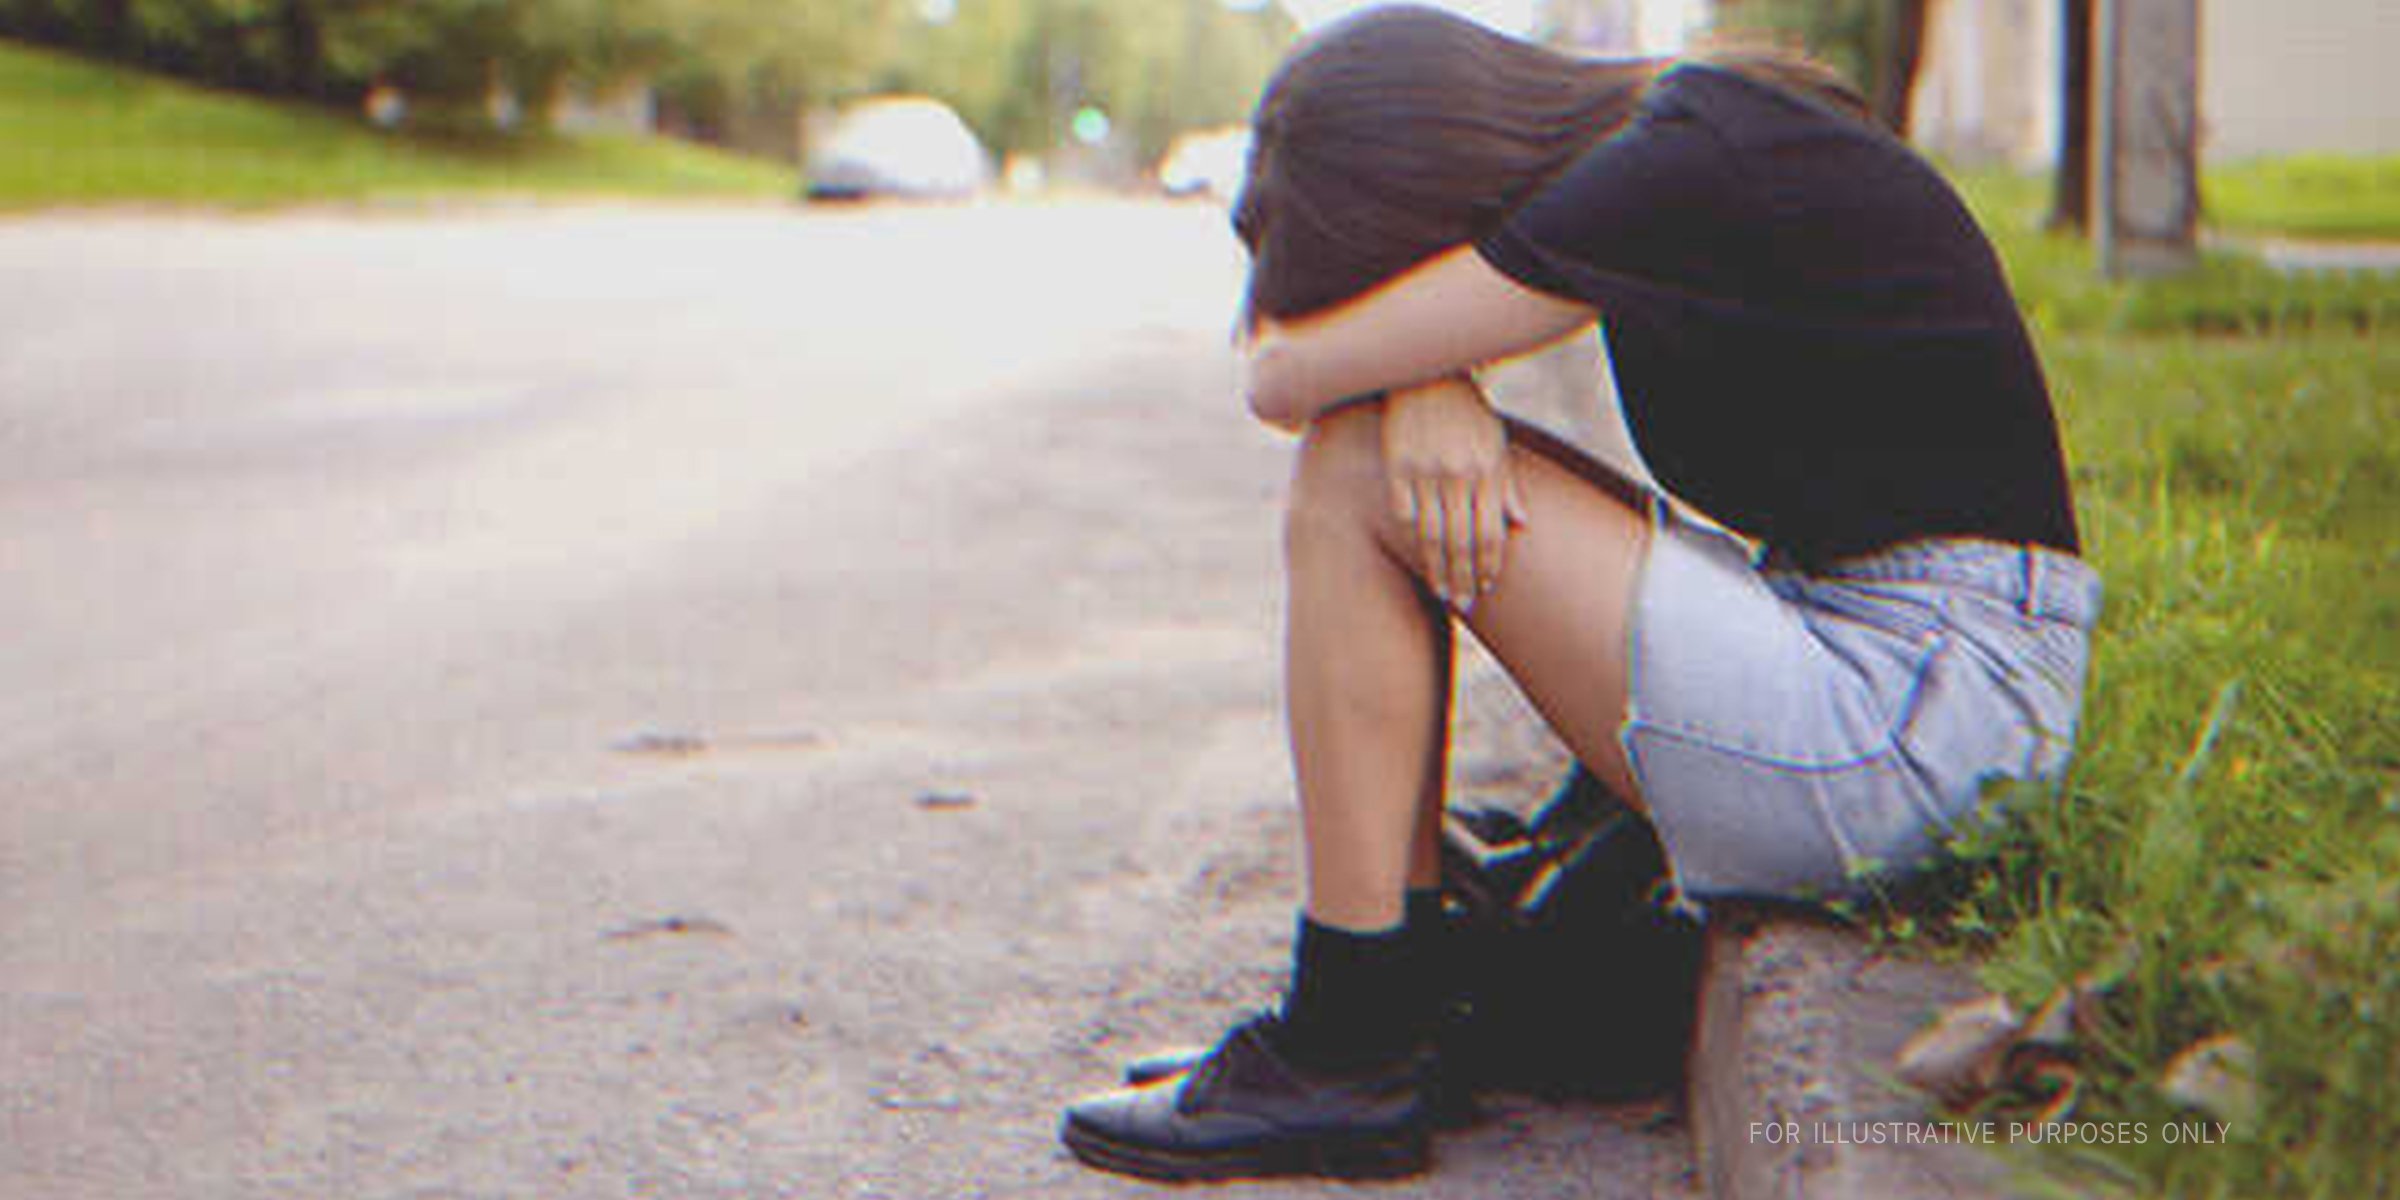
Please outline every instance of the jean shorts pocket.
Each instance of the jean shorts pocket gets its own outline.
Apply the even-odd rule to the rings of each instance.
[[[2037,619],[2032,621],[2023,646],[2024,668],[2032,677],[2028,682],[2042,689],[2050,703],[2065,709],[2067,725],[2072,726],[2072,714],[2079,707],[2088,667],[2090,635],[2084,628],[2062,621]]]
[[[2003,547],[1938,546],[1895,555],[1848,574],[1812,576],[1754,566],[1696,531],[1663,523],[1638,585],[1632,645],[1629,713],[1621,738],[1683,887],[1692,894],[1823,895],[1856,890],[1862,873],[1901,872],[1923,863],[1974,812],[1985,785],[1993,776],[2050,776],[2062,769],[2071,746],[2085,663],[2085,626],[2046,615],[2090,609],[2062,604]],[[2014,598],[2014,581],[2036,580]]]
[[[2054,774],[2063,764],[2074,735],[2072,707],[2056,689],[2014,677],[2016,663],[1994,658],[1980,642],[1963,636],[1952,639],[1950,652],[1937,656],[1926,671],[1915,707],[1898,736],[1899,749],[1923,782],[1945,826],[1971,818],[1986,786],[1995,779],[2032,779]]]
[[[1926,645],[1939,635],[1943,629],[1942,598],[1924,585],[1898,581],[1824,580],[1791,577],[1784,587],[1795,601],[1805,606],[1812,624],[1821,629],[1831,625],[1850,625]]]
[[[1642,778],[1662,784],[1652,812],[1683,892],[1695,897],[1742,895],[1826,900],[1859,893],[1867,879],[1917,865],[1939,845],[1922,783],[1900,754],[1890,750],[1834,766],[1808,767],[1775,761],[1647,727],[1634,731],[1629,743]]]
[[[1956,631],[1979,650],[2006,682],[2031,688],[2047,688],[2071,697],[2081,692],[2090,635],[2084,627],[2062,619],[2028,615],[2016,607],[1993,597],[1963,591],[1952,600],[1949,617]]]

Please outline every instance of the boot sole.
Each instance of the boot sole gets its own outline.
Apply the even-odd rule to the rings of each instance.
[[[1103,1170],[1166,1182],[1180,1182],[1308,1176],[1348,1180],[1396,1179],[1424,1173],[1431,1166],[1431,1139],[1425,1130],[1412,1128],[1361,1133],[1324,1134],[1284,1139],[1218,1152],[1196,1152],[1129,1144],[1108,1137],[1070,1119],[1062,1128],[1061,1139],[1078,1160]]]
[[[1480,1121],[1482,1113],[1473,1092],[1464,1087],[1446,1087],[1437,1081],[1428,1094],[1428,1118],[1431,1130],[1455,1132],[1472,1128]],[[1189,1061],[1171,1068],[1162,1066],[1149,1069],[1139,1069],[1129,1066],[1122,1075],[1125,1086],[1144,1087],[1177,1078],[1189,1072],[1205,1052],[1194,1052]],[[1649,1095],[1654,1091],[1630,1092],[1628,1098],[1637,1098]]]

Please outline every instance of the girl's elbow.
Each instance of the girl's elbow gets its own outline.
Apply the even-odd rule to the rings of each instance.
[[[1246,397],[1249,408],[1255,418],[1266,424],[1287,428],[1297,422],[1295,407],[1288,398],[1273,390],[1259,386],[1254,382]]]
[[[1278,383],[1278,373],[1268,355],[1253,347],[1242,365],[1240,385],[1244,400],[1254,417],[1270,424],[1288,420],[1288,397]]]
[[[1253,343],[1247,358],[1244,382],[1246,400],[1252,413],[1262,422],[1287,428],[1305,422],[1310,416],[1306,391],[1296,377],[1289,345],[1280,337],[1270,336]]]

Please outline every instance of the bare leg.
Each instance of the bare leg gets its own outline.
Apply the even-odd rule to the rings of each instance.
[[[1071,1105],[1061,1137],[1078,1157],[1109,1169],[1172,1179],[1311,1172],[1391,1176],[1424,1170],[1429,1155],[1428,1041],[1441,997],[1427,940],[1403,923],[1405,887],[1434,880],[1454,644],[1453,620],[1418,583],[1412,537],[1387,511],[1379,411],[1368,408],[1318,421],[1300,452],[1287,519],[1289,719],[1307,843],[1307,915],[1295,944],[1292,981],[1280,1012],[1238,1026],[1199,1069],[1174,1084],[1116,1091]],[[1587,765],[1630,797],[1630,780],[1614,735],[1625,711],[1626,604],[1646,547],[1647,523],[1621,500],[1534,454],[1518,451],[1515,465],[1532,525],[1513,536],[1498,588],[1483,597],[1468,622]],[[1279,1080],[1264,1097],[1252,1095],[1271,1066]]]
[[[1380,411],[1368,407],[1318,421],[1301,449],[1287,515],[1287,701],[1308,858],[1307,911],[1319,923],[1362,931],[1398,925],[1405,887],[1434,881],[1447,736],[1452,646],[1450,618],[1418,582],[1413,536],[1390,514],[1381,458]],[[1639,798],[1616,735],[1626,713],[1628,613],[1633,581],[1647,548],[1648,520],[1621,501],[1537,454],[1520,450],[1514,459],[1531,522],[1512,536],[1498,587],[1478,601],[1467,622],[1571,750],[1621,796]]]
[[[1355,509],[1351,443],[1380,438],[1371,413],[1337,415],[1310,436],[1299,458],[1286,525],[1287,599],[1286,680],[1288,719],[1307,847],[1308,913],[1320,923],[1358,930],[1391,928],[1401,922],[1404,887],[1438,878],[1438,850],[1432,845],[1444,782],[1454,628],[1446,610],[1394,559]]]

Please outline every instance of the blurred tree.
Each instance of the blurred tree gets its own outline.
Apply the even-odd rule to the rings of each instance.
[[[1870,98],[1876,112],[1889,128],[1905,133],[1910,129],[1914,88],[1921,61],[1929,0],[1891,0],[1881,11],[1872,51],[1875,63]]]
[[[1909,125],[1915,78],[1921,59],[1928,0],[1717,0],[1715,21],[1723,27],[1764,31],[1796,38],[1813,53],[1851,78],[1870,102],[1879,120],[1905,134]]]
[[[0,0],[0,35],[60,45],[87,44],[105,52],[108,48],[100,45],[96,30],[88,34],[79,28],[62,4],[46,0]]]
[[[139,29],[134,0],[0,0],[0,35],[83,50],[109,57],[132,58],[139,52]]]
[[[901,0],[813,0],[799,5],[782,0],[656,0],[655,18],[674,50],[662,61],[657,83],[672,126],[693,137],[789,157],[798,153],[800,115],[810,107],[862,90],[894,51],[901,26]]]
[[[1132,160],[1147,164],[1181,131],[1241,120],[1295,32],[1289,17],[1274,4],[1240,11],[1218,0],[958,0],[936,19],[918,18],[878,82],[883,89],[926,93],[950,103],[999,153],[1046,152],[1063,143],[1073,114],[1087,105],[1103,111]]]
[[[563,89],[646,79],[658,88],[665,117],[678,132],[754,150],[796,154],[801,112],[871,90],[910,90],[944,98],[1001,152],[1050,149],[1062,141],[1071,115],[1088,104],[1108,113],[1123,147],[1145,162],[1181,130],[1239,119],[1293,32],[1289,19],[1273,4],[1242,12],[1214,0],[0,0],[0,34],[66,45],[221,85],[350,104],[379,82],[398,86],[419,102],[414,111],[478,114],[494,89],[505,89],[537,121]]]
[[[1178,0],[1139,25],[1154,39],[1124,60],[1122,70],[1134,72],[1120,79],[1127,94],[1117,101],[1141,161],[1150,162],[1160,155],[1175,136],[1189,130],[1245,121],[1260,90],[1293,36],[1292,27],[1280,8],[1271,5],[1251,12],[1234,11],[1220,0]]]
[[[323,25],[317,7],[306,0],[285,0],[278,14],[277,25],[285,68],[285,85],[294,94],[311,97],[323,95],[326,86]]]
[[[2054,192],[2048,227],[2055,231],[2080,233],[2088,229],[2090,221],[2092,165],[2092,114],[2094,99],[2094,0],[2061,0],[2062,42],[2059,155],[2053,176]]]
[[[94,26],[97,44],[107,53],[122,53],[130,48],[133,29],[132,0],[98,0],[94,5]]]

